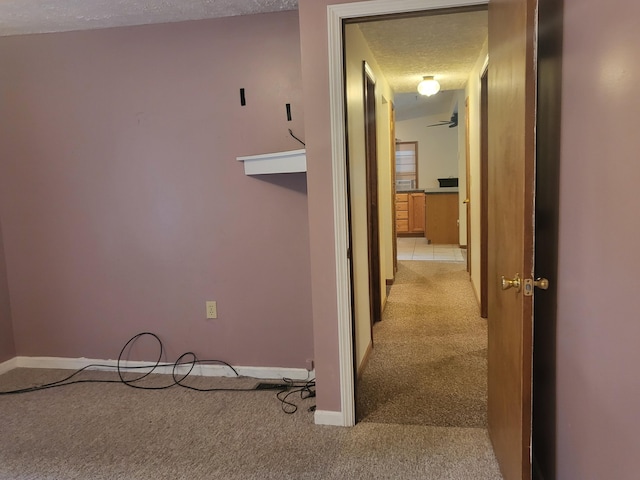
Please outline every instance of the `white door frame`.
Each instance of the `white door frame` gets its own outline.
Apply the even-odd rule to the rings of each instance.
[[[343,44],[342,29],[343,20],[361,17],[438,9],[479,5],[486,5],[489,0],[373,0],[327,6],[329,58],[330,106],[332,144],[332,166],[336,267],[338,333],[340,372],[341,406],[340,418],[326,416],[327,412],[316,412],[315,422],[319,424],[329,423],[334,425],[351,426],[355,425],[354,380],[351,307],[351,293],[348,253],[348,231],[346,171],[346,144],[344,100]]]

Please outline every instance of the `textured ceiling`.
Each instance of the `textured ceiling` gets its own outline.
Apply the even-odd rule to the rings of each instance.
[[[298,0],[0,0],[0,36],[36,33],[56,32],[159,23],[163,23],[259,13],[293,10],[297,9]]]
[[[429,114],[450,114],[454,96],[446,92],[427,98],[416,94],[416,86],[424,75],[434,75],[444,90],[464,89],[465,83],[487,37],[487,11],[430,15],[400,19],[389,19],[360,23],[359,26],[391,87],[396,92],[395,101],[398,120]],[[292,10],[297,10],[298,0],[0,0],[0,36],[80,30],[170,22]]]
[[[481,11],[441,15],[435,15],[360,23],[359,26],[390,86],[397,93],[415,93],[417,85],[425,75],[432,75],[440,82],[442,90],[456,90],[464,88],[471,70],[477,60],[488,34],[487,25],[487,10]]]

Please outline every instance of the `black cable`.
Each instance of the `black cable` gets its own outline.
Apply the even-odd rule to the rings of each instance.
[[[171,386],[175,385],[175,382],[169,386],[149,387],[134,385],[134,383],[148,377],[160,364],[164,351],[163,343],[156,334],[149,332],[142,332],[129,339],[122,348],[118,357],[117,364],[117,372],[121,382],[130,387],[141,389],[149,389],[158,390],[168,388]],[[124,354],[128,346],[131,345],[140,338],[149,335],[156,339],[160,347],[158,359],[148,372],[132,380],[126,380],[123,375],[121,363]]]
[[[188,352],[180,356],[175,363],[160,363],[164,355],[164,345],[158,336],[150,332],[142,332],[129,339],[121,350],[117,362],[116,366],[103,364],[91,364],[81,368],[64,378],[60,380],[35,386],[7,391],[0,391],[0,395],[8,395],[35,392],[52,388],[84,383],[119,383],[134,388],[146,390],[162,390],[177,386],[193,390],[205,392],[220,391],[254,391],[256,388],[198,388],[182,383],[193,370],[196,365],[215,364],[226,366],[238,377],[240,376],[236,369],[229,364],[221,360],[199,360],[194,353]],[[123,355],[132,344],[143,336],[151,336],[158,342],[159,348],[158,360],[151,366],[122,366]],[[152,386],[136,385],[135,383],[149,376],[159,367],[172,367],[172,373],[173,383],[159,386]],[[72,379],[90,368],[110,369],[116,368],[119,380],[94,379]],[[133,379],[125,379],[124,370],[150,369],[146,372]],[[177,375],[177,369],[184,365],[190,365],[188,372],[179,379]],[[187,356],[192,356],[191,362],[181,362]]]
[[[184,383],[197,365],[217,364],[227,367],[234,373],[236,377],[240,377],[238,371],[231,365],[221,360],[199,360],[194,352],[183,353],[174,363],[160,363],[165,353],[163,342],[157,335],[151,332],[142,332],[135,335],[126,342],[119,353],[116,365],[96,364],[91,364],[81,368],[64,378],[60,380],[35,386],[7,391],[0,391],[0,396],[35,392],[48,389],[83,383],[115,383],[142,390],[163,390],[177,386],[187,389],[200,392],[229,391],[239,391],[243,392],[256,391],[256,387],[248,388],[223,388],[219,387],[207,388],[195,387]],[[135,366],[126,366],[122,365],[124,355],[140,338],[149,336],[157,341],[159,348],[158,358],[153,365]],[[276,396],[280,401],[282,410],[288,414],[293,414],[298,410],[298,406],[291,400],[291,396],[299,393],[302,400],[315,396],[315,378],[301,383],[288,378],[283,378],[283,383],[288,385],[277,392]],[[172,382],[164,385],[156,386],[140,385],[136,384],[150,375],[159,367],[172,367]],[[79,374],[92,368],[108,369],[115,368],[119,378],[118,380],[95,379],[73,379]],[[135,371],[140,369],[150,369],[142,374],[130,379],[125,378],[124,373],[128,371]],[[179,373],[178,368],[188,366],[186,373]],[[311,407],[308,411],[312,411],[316,407]],[[189,361],[184,360],[189,357]]]
[[[304,142],[294,135],[291,129],[288,129],[289,132],[292,137],[304,146],[306,147],[306,144]]]
[[[298,410],[298,406],[289,399],[292,395],[299,393],[301,400],[314,397],[316,396],[315,389],[315,379],[310,380],[302,385],[298,385],[292,380],[284,377],[283,381],[291,386],[287,389],[283,389],[278,392],[277,397],[279,401],[280,399],[282,411],[288,414],[293,414]],[[316,410],[313,406],[309,411]]]

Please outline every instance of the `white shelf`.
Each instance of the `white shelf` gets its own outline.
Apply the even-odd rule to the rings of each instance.
[[[237,157],[237,160],[244,162],[245,175],[275,174],[278,173],[298,173],[307,171],[306,160],[306,149],[272,153],[258,155]]]

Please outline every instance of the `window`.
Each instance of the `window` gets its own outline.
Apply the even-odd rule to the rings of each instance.
[[[395,168],[396,178],[396,191],[409,190],[418,188],[418,180],[417,141],[413,142],[396,142],[396,164]]]

